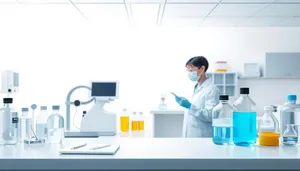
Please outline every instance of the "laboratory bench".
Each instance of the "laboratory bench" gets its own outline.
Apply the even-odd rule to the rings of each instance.
[[[300,148],[283,146],[275,147],[262,147],[258,146],[254,147],[222,146],[214,145],[209,138],[200,139],[170,138],[133,138],[111,137],[101,137],[92,139],[65,139],[64,144],[36,144],[30,145],[24,144],[20,144],[13,146],[0,146],[0,170],[97,170],[186,170],[265,170],[272,170],[276,169],[291,170],[295,170],[300,169]],[[58,151],[67,146],[71,146],[80,143],[120,143],[120,150],[114,155],[60,155]]]

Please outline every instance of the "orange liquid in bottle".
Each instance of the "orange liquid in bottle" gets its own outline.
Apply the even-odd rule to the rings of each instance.
[[[144,131],[144,121],[137,121],[139,122],[138,127],[139,132],[140,131]]]
[[[131,124],[132,130],[133,132],[138,131],[139,125],[139,121],[132,121]]]
[[[276,132],[260,132],[259,135],[259,144],[263,146],[279,146],[279,138],[280,134]]]

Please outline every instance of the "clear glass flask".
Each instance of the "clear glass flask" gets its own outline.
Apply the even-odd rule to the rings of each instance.
[[[14,145],[18,143],[19,139],[19,122],[18,111],[16,108],[12,107],[13,99],[14,98],[3,98],[3,106],[0,110],[0,144],[5,145]]]
[[[40,108],[40,112],[38,116],[37,115],[36,124],[36,136],[40,139],[46,139],[47,137],[47,120],[49,116],[47,110],[47,106],[41,106]]]
[[[24,140],[30,140],[33,136],[32,130],[31,129],[32,119],[29,115],[29,113],[28,115],[29,109],[27,108],[22,108],[21,111],[22,111],[22,115],[20,117],[20,130],[19,134],[20,133],[19,137],[20,142],[24,142]]]
[[[298,142],[298,135],[294,128],[295,125],[293,124],[287,124],[286,126],[286,130],[284,132],[282,138],[283,136],[282,140],[284,145],[291,146],[296,146]]]
[[[56,105],[51,107],[53,111],[52,113],[47,120],[48,135],[48,139],[49,143],[62,143],[62,142],[64,138],[64,119],[59,112],[60,106]]]
[[[282,144],[283,142],[284,144],[282,135],[283,137],[284,132],[287,128],[286,124],[287,125],[291,125],[290,124],[296,125],[297,120],[295,120],[297,116],[295,115],[295,111],[298,107],[297,103],[296,105],[297,96],[295,95],[288,95],[287,98],[287,100],[282,107],[280,113],[280,132],[282,139],[281,137]],[[298,135],[298,132],[297,133]]]
[[[236,112],[236,109],[228,103],[229,97],[228,95],[221,95],[219,98],[220,102],[217,106],[213,108],[212,114],[213,118],[212,123],[212,139],[214,144],[221,145],[228,145],[233,144],[233,139],[232,120],[232,115],[235,110]]]
[[[129,114],[127,110],[127,109],[124,108],[121,113],[120,116],[120,131],[123,132],[129,132],[130,123],[130,119]]]
[[[257,136],[256,113],[256,105],[254,101],[249,97],[249,88],[241,88],[240,91],[241,96],[235,101],[233,106],[237,109],[237,111],[233,113],[233,140],[235,145],[242,146],[248,146],[255,145],[256,143]]]
[[[279,139],[280,135],[279,130],[279,123],[275,116],[273,115],[274,107],[272,106],[265,106],[264,109],[264,113],[262,117],[259,122],[258,126],[259,134],[259,145],[264,146],[278,146],[279,144]]]

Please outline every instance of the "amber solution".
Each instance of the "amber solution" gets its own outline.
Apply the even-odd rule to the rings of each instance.
[[[216,69],[216,72],[227,72],[227,69]]]
[[[131,123],[132,128],[132,132],[140,131],[144,131],[144,121],[142,120],[133,120]]]
[[[120,119],[120,128],[121,132],[129,132],[129,124],[130,124],[129,120],[129,116],[121,116]]]
[[[280,134],[276,132],[260,132],[259,135],[259,145],[266,146],[279,146],[279,138]]]

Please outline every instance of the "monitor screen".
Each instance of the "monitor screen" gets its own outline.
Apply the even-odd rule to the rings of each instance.
[[[99,97],[104,96],[112,97],[116,96],[116,90],[117,86],[116,84],[118,83],[114,82],[94,82],[92,83],[91,92],[91,96],[95,97]]]

